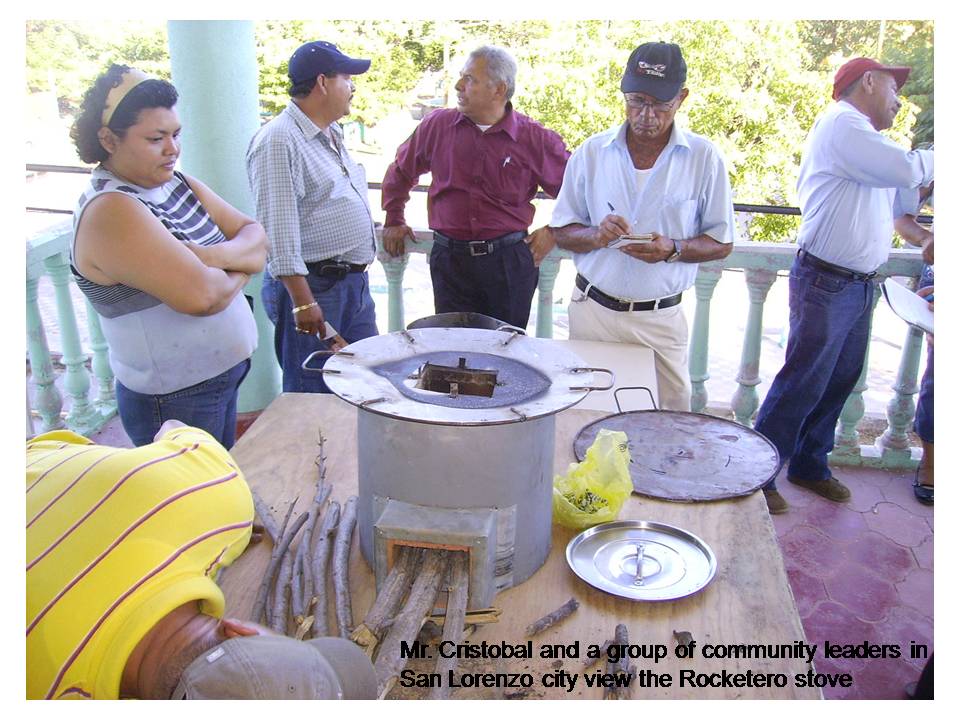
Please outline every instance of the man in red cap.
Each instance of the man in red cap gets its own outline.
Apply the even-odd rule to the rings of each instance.
[[[895,219],[916,208],[899,207],[898,196],[933,181],[933,151],[904,149],[880,133],[891,126],[901,104],[897,96],[911,69],[885,66],[870,58],[857,58],[844,64],[835,75],[833,96],[837,101],[814,124],[802,159],[798,184],[802,221],[798,236],[799,251],[790,274],[790,331],[784,366],[776,377],[758,413],[755,428],[775,443],[783,463],[789,462],[787,479],[832,501],[845,502],[851,492],[831,474],[826,459],[834,444],[835,427],[846,399],[860,375],[868,342],[877,268],[887,260]],[[772,481],[764,489],[770,513],[783,513],[788,507]]]

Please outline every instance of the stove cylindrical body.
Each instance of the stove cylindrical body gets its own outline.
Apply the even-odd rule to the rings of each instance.
[[[451,426],[398,420],[362,410],[358,412],[359,470],[358,522],[361,550],[368,563],[374,564],[375,524],[391,499],[422,507],[456,509],[494,509],[496,518],[494,587],[497,592],[526,580],[545,562],[551,547],[552,487],[555,429],[554,414],[514,424],[477,426]]]
[[[388,572],[394,547],[402,545],[430,546],[469,553],[469,607],[488,607],[495,593],[527,579],[545,562],[551,546],[552,488],[556,413],[579,402],[591,389],[592,368],[583,368],[580,358],[547,340],[527,337],[515,332],[453,327],[417,329],[363,339],[332,357],[322,370],[329,389],[358,408],[358,522],[362,554],[374,569],[379,584]]]

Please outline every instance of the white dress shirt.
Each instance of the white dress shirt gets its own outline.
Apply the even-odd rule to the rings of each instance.
[[[808,252],[825,261],[859,272],[872,272],[887,260],[893,235],[893,218],[916,210],[904,204],[912,193],[897,192],[929,184],[934,172],[933,152],[926,150],[907,151],[874,129],[867,117],[846,101],[841,100],[830,107],[816,122],[810,134],[801,164],[798,185],[802,221],[797,243]]]
[[[640,184],[626,144],[626,123],[589,138],[569,159],[550,225],[558,228],[574,223],[587,226],[596,225],[611,212],[628,219],[634,233],[656,232],[674,239],[689,239],[705,233],[721,243],[733,243],[735,227],[729,178],[720,151],[706,138],[679,128],[675,120],[668,143],[651,169],[645,183]],[[615,249],[603,248],[584,253],[574,253],[574,261],[579,273],[604,293],[626,300],[643,301],[676,295],[694,284],[698,267],[697,263],[645,263]]]

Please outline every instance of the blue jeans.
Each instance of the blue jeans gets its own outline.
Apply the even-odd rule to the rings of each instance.
[[[914,424],[914,430],[923,442],[934,443],[934,347],[928,343],[927,348],[927,359],[926,368],[922,378],[917,403]],[[918,289],[934,284],[933,268],[925,264],[918,285]]]
[[[869,337],[869,328],[874,296],[874,281],[848,279],[808,266],[798,257],[791,270],[789,282],[790,330],[783,369],[778,373],[757,415],[755,429],[767,437],[777,448],[782,463],[789,461],[788,475],[810,481],[828,480],[831,476],[826,457],[833,448],[836,424],[845,402],[860,376]],[[765,488],[776,488],[772,480]]]
[[[153,442],[155,434],[166,420],[175,419],[208,432],[229,450],[235,442],[236,426],[236,411],[238,390],[250,367],[250,360],[246,359],[223,373],[194,385],[171,393],[159,395],[142,394],[129,389],[117,380],[116,387],[118,410],[124,430],[136,446],[142,446]]]
[[[274,324],[274,339],[275,351],[282,370],[284,392],[305,392],[330,393],[320,372],[303,371],[301,365],[308,355],[314,351],[327,349],[327,344],[316,337],[297,332],[292,312],[292,302],[282,282],[271,277],[265,274],[261,293],[266,314]],[[347,274],[342,280],[308,274],[306,280],[326,319],[349,344],[378,334],[375,306],[369,291],[368,274],[364,272]],[[311,361],[310,367],[320,369],[327,358],[322,356]]]

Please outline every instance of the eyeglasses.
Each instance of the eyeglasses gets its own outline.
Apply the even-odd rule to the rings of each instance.
[[[645,100],[640,96],[635,94],[624,94],[626,103],[629,107],[641,110],[641,111],[649,109],[655,112],[665,112],[672,109],[678,96],[666,102],[649,102]]]

